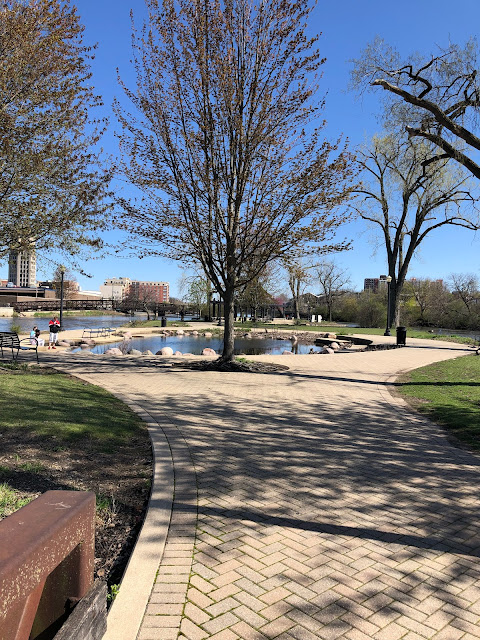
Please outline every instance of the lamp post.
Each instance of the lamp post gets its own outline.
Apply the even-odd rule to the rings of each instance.
[[[60,265],[61,282],[60,283],[60,319],[59,317],[60,323],[60,327],[64,326],[63,325],[63,314],[64,292],[64,277],[66,269],[64,265]]]
[[[391,324],[390,310],[391,304],[391,284],[392,278],[390,275],[386,278],[387,284],[387,318],[386,331],[384,332],[384,336],[390,336],[391,334],[390,330]]]

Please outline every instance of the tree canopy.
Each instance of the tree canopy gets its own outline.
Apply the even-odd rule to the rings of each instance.
[[[387,124],[402,128],[411,137],[419,137],[432,143],[436,151],[424,160],[425,164],[448,158],[455,160],[462,165],[476,178],[480,178],[480,167],[476,157],[480,147],[480,138],[478,134],[478,119],[480,112],[480,80],[478,76],[479,52],[477,40],[472,38],[464,45],[450,44],[446,47],[437,47],[436,52],[430,55],[415,54],[403,59],[395,48],[388,45],[384,40],[378,38],[369,44],[355,63],[353,74],[353,85],[360,88],[381,87],[388,93],[384,104]]]
[[[363,184],[356,192],[360,196],[352,205],[362,219],[372,224],[378,233],[385,248],[388,273],[391,278],[391,308],[389,317],[398,321],[399,299],[412,259],[421,244],[429,234],[446,225],[463,227],[472,230],[480,228],[479,216],[472,208],[473,198],[470,191],[467,177],[456,165],[451,165],[444,159],[432,164],[424,161],[431,157],[432,149],[430,143],[415,139],[399,140],[394,134],[381,137],[375,137],[369,147],[359,150],[357,161],[362,172]]]
[[[330,142],[322,138],[320,117],[323,103],[318,97],[318,73],[323,62],[314,39],[306,37],[306,27],[311,10],[304,1],[263,0],[256,4],[249,0],[237,0],[202,2],[198,0],[147,0],[148,22],[141,31],[134,30],[133,50],[137,81],[135,89],[123,86],[135,109],[129,114],[117,105],[117,113],[123,128],[121,139],[125,175],[144,195],[136,201],[124,201],[124,225],[131,230],[146,254],[158,254],[199,264],[226,304],[224,359],[233,358],[233,308],[235,292],[257,277],[269,262],[293,252],[340,250],[346,244],[334,240],[334,234],[344,217],[338,209],[349,195],[350,157],[341,141]]]
[[[102,228],[109,177],[98,166],[98,155],[94,150],[102,131],[103,124],[92,119],[91,111],[102,102],[89,84],[92,50],[83,43],[83,28],[75,8],[66,0],[4,0],[0,12],[0,259],[11,249],[29,248],[33,245],[39,250],[53,247],[60,252],[75,254],[81,246],[99,247],[98,229]]]

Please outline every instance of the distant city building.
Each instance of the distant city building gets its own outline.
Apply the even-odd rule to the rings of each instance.
[[[139,281],[132,281],[129,291],[129,295],[137,298],[143,301],[161,303],[169,303],[169,283],[165,282]]]
[[[385,288],[387,285],[387,275],[380,275],[379,278],[364,278],[364,291],[369,291],[373,293],[377,293],[381,289]]]
[[[384,289],[386,288],[388,283],[387,280],[387,276],[385,275],[380,275],[379,280],[379,289]]]
[[[30,251],[11,251],[9,254],[9,258],[8,281],[19,287],[36,287],[36,257],[34,249]]]
[[[375,293],[378,291],[379,283],[379,279],[377,278],[365,278],[364,281],[364,291],[369,291]]]
[[[102,297],[121,302],[128,294],[132,282],[129,278],[121,277],[116,278],[112,278],[105,280],[104,284],[99,287]]]

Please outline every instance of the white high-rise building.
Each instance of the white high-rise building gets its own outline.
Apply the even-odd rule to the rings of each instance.
[[[9,260],[8,281],[19,287],[36,287],[36,257],[34,249],[27,251],[11,251],[9,254]]]

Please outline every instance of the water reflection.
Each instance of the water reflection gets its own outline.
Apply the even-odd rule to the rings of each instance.
[[[217,336],[208,337],[200,336],[193,336],[186,334],[178,336],[148,336],[144,338],[134,338],[131,343],[131,347],[143,352],[148,350],[155,353],[164,347],[171,347],[175,351],[200,355],[205,347],[213,348],[217,353],[221,353],[223,345],[222,339]],[[290,351],[295,354],[305,354],[311,351],[319,353],[322,349],[311,344],[293,343],[289,340],[282,340],[271,338],[246,338],[240,337],[235,339],[235,355],[258,355],[262,354],[279,355],[286,351]],[[91,349],[92,352],[102,354],[109,348],[117,346],[121,343],[99,345]]]

